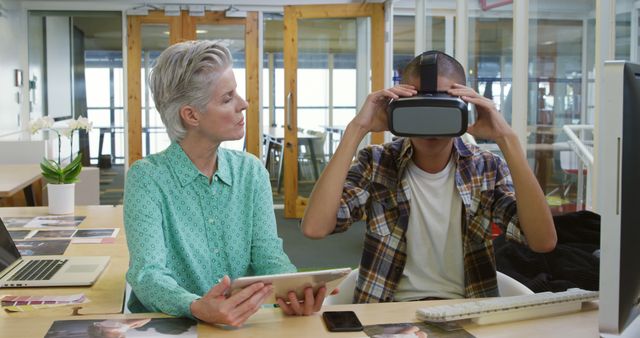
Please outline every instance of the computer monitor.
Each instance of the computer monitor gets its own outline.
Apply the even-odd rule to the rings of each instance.
[[[599,328],[602,337],[640,337],[640,168],[640,65],[619,61],[605,62],[602,85],[604,88],[599,122],[597,126],[597,150],[595,159],[598,163],[597,176],[597,212],[601,214],[601,238]]]

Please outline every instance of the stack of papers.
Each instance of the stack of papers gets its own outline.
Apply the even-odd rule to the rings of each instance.
[[[11,312],[22,312],[31,311],[39,309],[86,303],[89,300],[82,294],[74,294],[76,295],[56,296],[31,296],[25,295],[21,296],[7,295],[0,298],[2,307],[5,310]]]

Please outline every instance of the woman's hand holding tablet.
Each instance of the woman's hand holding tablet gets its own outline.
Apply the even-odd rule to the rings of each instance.
[[[274,291],[271,295],[265,298],[264,303],[271,303],[278,304],[286,314],[293,315],[308,315],[319,310],[322,305],[325,296],[333,292],[339,284],[350,272],[350,268],[335,269],[271,275],[244,277],[239,278],[233,281],[231,285],[232,295],[251,285],[257,283],[261,283],[272,286]]]

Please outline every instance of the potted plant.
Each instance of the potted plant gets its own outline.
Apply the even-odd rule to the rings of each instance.
[[[30,129],[32,134],[42,130],[54,132],[57,136],[58,140],[58,155],[56,160],[44,158],[40,165],[44,179],[48,182],[47,188],[48,194],[49,214],[68,214],[74,212],[75,202],[75,184],[82,169],[82,153],[78,153],[74,159],[73,148],[73,136],[76,130],[84,129],[88,132],[92,127],[92,123],[88,121],[85,117],[80,117],[75,120],[70,120],[66,127],[58,128],[53,126],[54,120],[50,117],[43,117],[31,122]],[[62,164],[61,153],[61,148],[62,136],[67,137],[70,142],[71,156],[67,164]]]

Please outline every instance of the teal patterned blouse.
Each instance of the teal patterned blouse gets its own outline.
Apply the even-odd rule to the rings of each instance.
[[[247,153],[219,148],[217,156],[218,168],[211,183],[195,166],[177,143],[173,143],[165,150],[134,163],[127,173],[124,206],[124,221],[130,257],[129,269],[126,276],[132,288],[129,307],[132,312],[161,312],[176,316],[192,317],[190,303],[205,294],[226,274],[233,279],[237,277],[292,272],[297,271],[283,250],[282,241],[277,235],[271,189],[267,171],[258,159]]]

